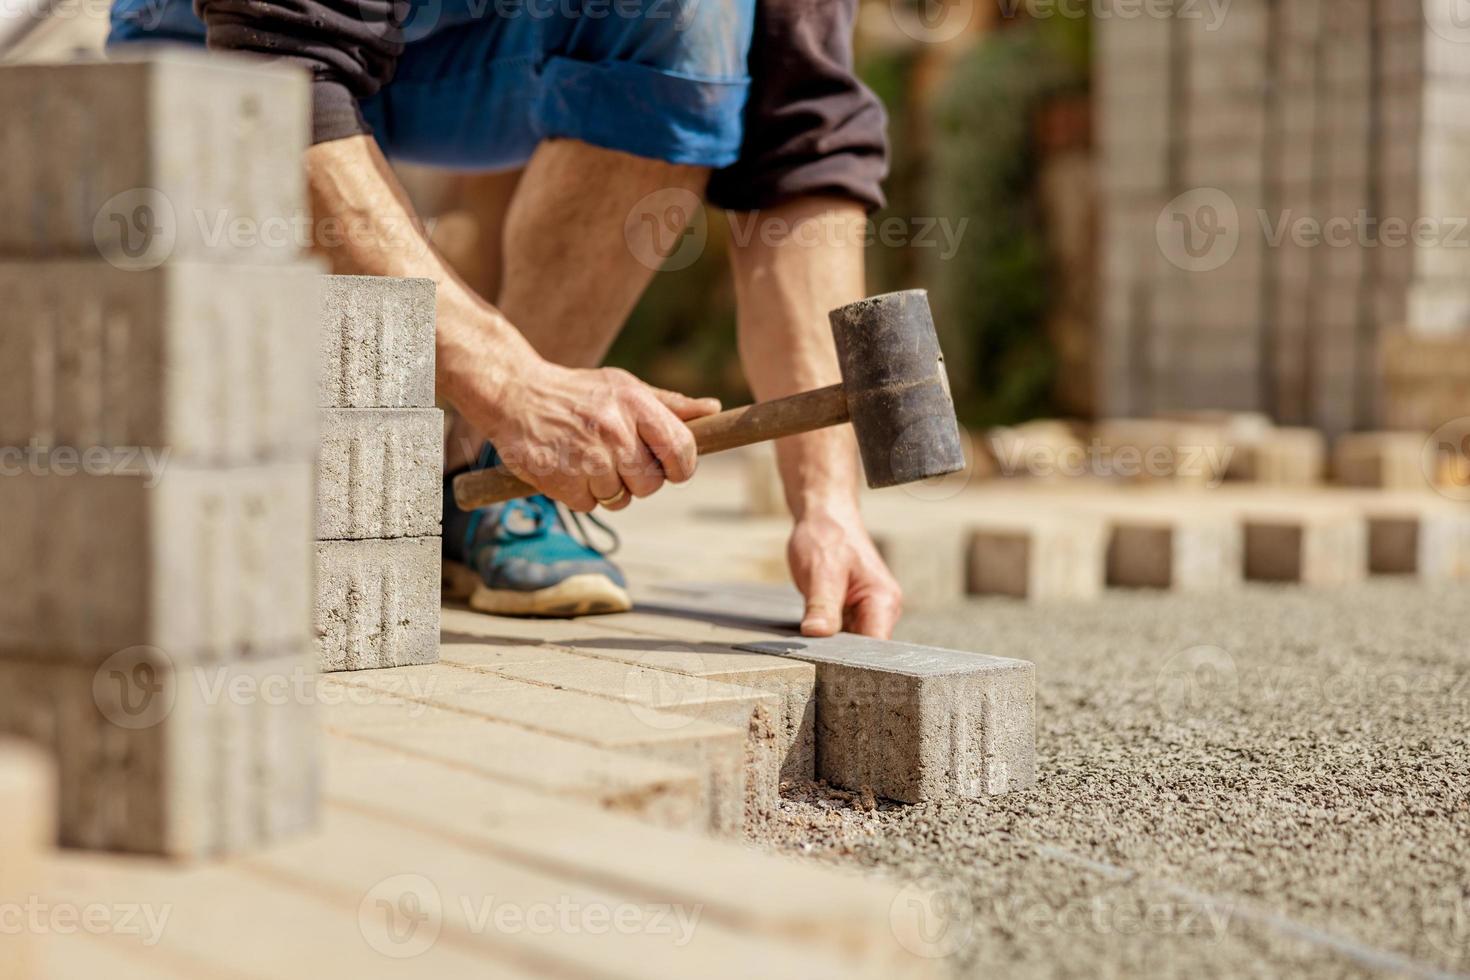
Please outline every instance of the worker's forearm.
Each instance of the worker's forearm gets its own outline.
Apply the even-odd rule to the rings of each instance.
[[[831,309],[862,298],[864,291],[863,208],[848,200],[805,197],[771,210],[736,216],[737,228],[732,254],[739,311],[739,344],[743,365],[755,396],[763,401],[841,381],[828,316]],[[781,440],[776,447],[789,507],[798,520],[810,510],[850,507],[855,504],[858,478],[855,441],[845,426]]]
[[[434,250],[394,174],[371,137],[359,136],[314,145],[305,156],[314,217],[314,245],[328,258],[335,273],[431,278],[437,285],[436,367],[439,390],[456,406],[474,411],[473,401],[483,411],[499,400],[497,395],[505,380],[537,357],[527,342],[500,312],[474,294]]]

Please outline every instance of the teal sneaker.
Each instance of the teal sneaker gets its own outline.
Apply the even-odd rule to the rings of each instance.
[[[592,545],[581,516],[566,512],[546,496],[523,498],[466,512],[459,509],[452,495],[452,476],[444,477],[443,591],[446,597],[466,601],[473,609],[492,614],[514,616],[568,617],[628,611],[632,606],[623,574],[605,555],[616,548],[616,535],[605,524],[590,516],[585,519],[611,537],[611,545],[605,553]],[[482,456],[482,465],[493,464],[493,455]]]

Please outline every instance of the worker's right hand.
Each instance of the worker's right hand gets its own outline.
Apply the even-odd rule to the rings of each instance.
[[[469,421],[485,428],[505,467],[547,495],[578,511],[590,511],[602,501],[617,500],[604,506],[615,510],[627,506],[632,497],[644,497],[658,490],[666,480],[681,484],[694,474],[697,454],[694,439],[684,422],[720,411],[720,403],[714,398],[694,398],[647,385],[620,368],[571,369],[540,360],[506,381],[490,419]]]

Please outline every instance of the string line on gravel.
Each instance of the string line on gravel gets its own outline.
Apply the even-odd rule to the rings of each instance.
[[[1330,948],[1372,969],[1395,972],[1431,980],[1470,980],[1470,974],[1446,971],[1438,967],[1360,942],[1354,939],[1299,922],[1244,898],[1212,895],[1172,881],[1151,876],[1106,862],[1099,861],[1054,845],[1018,839],[1018,843],[1029,846],[1040,855],[1091,871],[1108,879],[1142,883],[1196,904],[1237,914],[1260,925],[1294,937],[1311,944]]]

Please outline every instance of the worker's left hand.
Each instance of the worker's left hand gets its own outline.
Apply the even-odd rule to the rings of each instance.
[[[794,581],[807,601],[800,631],[806,636],[826,636],[842,630],[888,640],[901,613],[902,595],[900,587],[880,557],[854,505],[806,512],[796,523],[788,543],[788,560]]]

